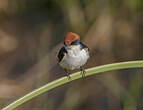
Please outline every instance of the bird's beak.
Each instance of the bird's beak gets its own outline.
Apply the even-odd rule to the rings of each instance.
[[[68,45],[70,45],[72,42],[72,40],[65,40],[65,44]]]

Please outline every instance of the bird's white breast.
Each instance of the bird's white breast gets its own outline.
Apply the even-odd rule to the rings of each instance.
[[[67,53],[64,57],[60,63],[61,66],[66,69],[71,70],[79,68],[84,65],[87,61],[88,57],[89,59],[89,54],[87,50],[86,49],[82,49],[81,51],[80,46],[81,45],[73,45],[75,46],[70,46],[66,47]]]

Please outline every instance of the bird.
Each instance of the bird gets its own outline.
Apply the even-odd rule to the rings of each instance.
[[[77,34],[72,32],[68,32],[65,37],[64,39],[64,43],[63,47],[59,50],[58,57],[58,62],[61,67],[65,70],[66,74],[69,78],[71,78],[70,75],[69,70],[71,70],[80,69],[82,77],[86,76],[85,75],[85,71],[86,72],[83,66],[87,61],[89,58],[89,48],[84,44],[80,41],[80,36]]]

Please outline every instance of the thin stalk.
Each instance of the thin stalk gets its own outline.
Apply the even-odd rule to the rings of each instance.
[[[82,76],[79,71],[75,73],[70,75],[71,76],[70,80],[68,77],[63,77],[49,83],[29,93],[15,101],[4,108],[1,110],[12,110],[19,106],[35,97],[40,95],[41,94],[45,92],[47,92],[54,88],[55,88],[64,84],[83,77]],[[86,72],[85,77],[92,75],[113,70],[125,69],[132,68],[139,68],[143,67],[143,61],[127,61],[129,62],[124,62],[109,64],[95,67],[88,69],[86,69]]]

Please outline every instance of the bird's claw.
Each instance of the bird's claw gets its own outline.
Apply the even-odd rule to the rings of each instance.
[[[72,79],[71,78],[71,76],[69,75],[67,75],[68,80]]]
[[[69,81],[71,78],[70,73],[65,69],[66,74]]]
[[[82,78],[86,76],[85,75],[86,72],[82,66],[81,68],[81,72]]]

